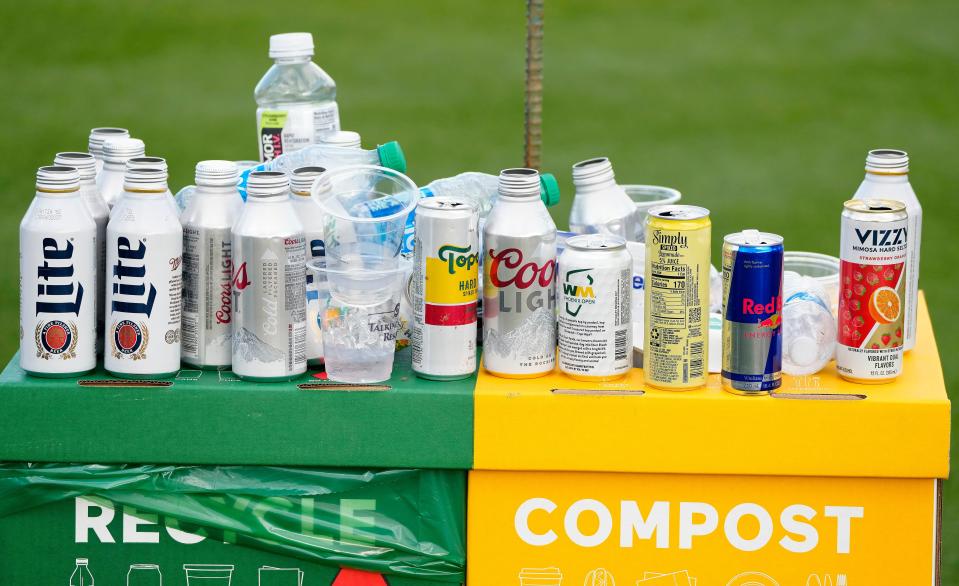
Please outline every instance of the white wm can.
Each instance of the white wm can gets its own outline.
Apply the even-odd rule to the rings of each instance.
[[[183,304],[181,357],[184,363],[204,369],[227,369],[231,366],[233,310],[232,281],[233,271],[232,228],[244,205],[237,189],[238,167],[231,161],[211,160],[198,163],[196,167],[196,193],[180,217],[183,228]]]
[[[417,206],[414,248],[414,271],[409,290],[413,312],[412,353],[412,368],[420,378],[437,380],[454,380],[472,376],[476,367],[476,352],[479,246],[478,211],[467,202],[451,197],[434,197],[420,200]]]
[[[181,316],[183,231],[178,218],[167,202],[166,172],[160,169],[129,169],[126,174],[124,192],[112,211],[107,230],[107,263],[105,342],[104,368],[118,377],[140,379],[170,377],[179,371],[181,350],[180,339]]]
[[[596,234],[578,236],[569,239],[558,263],[558,287],[560,291],[560,305],[558,313],[559,369],[573,379],[592,381],[612,380],[623,376],[630,370],[632,359],[631,287],[632,275],[632,260],[623,237]]]
[[[305,317],[306,294],[305,283],[305,242],[303,227],[290,202],[288,177],[283,172],[263,171],[250,174],[247,188],[248,198],[241,215],[233,229],[234,270],[233,287],[235,314],[232,361],[233,372],[245,380],[269,382],[289,380],[306,372],[305,335],[306,328]]]
[[[87,372],[96,367],[96,308],[95,304],[96,246],[96,226],[79,195],[80,175],[75,168],[63,166],[40,167],[37,174],[36,195],[20,225],[20,365],[29,374],[45,377],[70,377]]]
[[[306,257],[307,263],[325,258],[325,251],[323,227],[325,215],[319,205],[311,196],[311,188],[319,178],[318,194],[328,193],[332,188],[329,180],[322,176],[326,171],[324,167],[312,166],[297,168],[290,174],[291,188],[291,202],[296,214],[303,226],[306,245]],[[323,345],[320,321],[321,299],[314,271],[306,270],[306,355],[308,365],[318,365],[323,363]]]

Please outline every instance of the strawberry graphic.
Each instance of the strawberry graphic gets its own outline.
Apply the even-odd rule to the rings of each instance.
[[[856,299],[850,301],[850,305],[853,311],[858,311],[860,310],[862,305],[860,300]]]
[[[860,315],[856,315],[852,320],[855,327],[861,327],[863,326],[865,322],[864,318]]]
[[[874,343],[871,345],[871,349],[879,349],[880,347],[878,343]]]
[[[843,311],[842,315],[842,319],[845,321],[850,321],[852,318],[852,313],[848,309]]]
[[[863,273],[860,271],[855,271],[853,274],[853,278],[858,282],[862,281],[863,277]]]
[[[852,333],[852,337],[854,341],[857,341],[861,339],[862,335],[860,331],[855,329]]]
[[[895,277],[895,272],[896,271],[891,268],[887,268],[883,273],[883,279],[886,281],[893,281]]]
[[[902,330],[901,328],[897,328],[895,332],[895,334],[897,338],[901,338],[902,336]]]
[[[888,334],[883,334],[881,338],[882,343],[884,346],[888,346],[891,340],[891,336]]]
[[[878,284],[880,279],[878,275],[874,273],[870,273],[866,278],[867,283],[872,286],[874,286]]]
[[[860,284],[856,284],[853,288],[854,293],[858,296],[862,296],[866,291],[866,287],[864,285]]]
[[[848,299],[850,299],[852,297],[853,293],[851,289],[847,288],[844,291],[844,296]]]

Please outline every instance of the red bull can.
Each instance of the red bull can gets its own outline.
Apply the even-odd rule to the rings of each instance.
[[[722,257],[723,267],[723,344],[722,379],[724,389],[735,394],[748,395],[765,395],[781,386],[782,337],[783,237],[750,229],[724,237]]]

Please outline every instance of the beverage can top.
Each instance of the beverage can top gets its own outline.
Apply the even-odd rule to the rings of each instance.
[[[675,205],[663,205],[650,208],[648,212],[649,216],[659,219],[669,221],[673,220],[678,221],[684,221],[701,219],[709,216],[709,210],[703,207],[677,204]]]
[[[724,236],[724,242],[736,245],[742,247],[759,247],[782,246],[784,240],[782,236],[753,229],[745,229],[745,230]]]
[[[312,188],[318,177],[322,176],[326,171],[326,167],[316,166],[305,166],[293,170],[290,174],[290,184],[291,190],[295,195],[304,196],[310,196]],[[329,187],[329,180],[324,183]]]
[[[902,214],[904,217],[906,213],[906,207],[905,203],[897,200],[879,199],[858,200],[854,199],[844,202],[843,206],[845,210],[859,214]]]
[[[39,168],[36,175],[36,187],[38,191],[49,192],[69,192],[79,190],[80,173],[74,166],[54,165],[52,166],[44,166]]]
[[[106,139],[111,138],[129,138],[129,132],[126,128],[112,127],[98,127],[91,130],[88,141],[88,148],[91,153],[95,155],[102,154],[102,147]]]
[[[247,193],[248,197],[266,197],[285,194],[289,191],[289,178],[285,173],[276,171],[257,171],[249,174],[247,186]]]
[[[570,249],[593,251],[614,251],[626,248],[626,240],[619,236],[603,234],[582,234],[568,239],[565,246]]]
[[[909,170],[909,158],[907,152],[899,149],[873,149],[868,152],[866,160],[865,171],[877,174],[906,174]]]
[[[237,184],[239,173],[238,167],[235,162],[224,160],[206,160],[198,163],[195,168],[195,180],[198,185],[211,186],[231,186]]]
[[[143,157],[145,150],[145,146],[143,141],[135,138],[122,137],[120,138],[109,138],[104,141],[102,149],[104,159],[109,162],[120,163],[125,163],[128,159],[136,157]]]
[[[168,170],[168,165],[165,158],[150,156],[138,156],[126,160],[127,168],[148,168]]]
[[[476,211],[476,207],[466,199],[454,196],[439,196],[420,199],[416,207],[420,208],[445,212],[466,212],[466,216]]]
[[[361,137],[359,133],[352,131],[344,130],[340,130],[329,134],[321,139],[321,143],[333,146],[337,146],[349,148],[361,148]]]
[[[314,43],[312,33],[299,32],[297,33],[287,33],[271,35],[269,49],[269,58],[313,56],[314,52]]]
[[[89,153],[77,152],[62,152],[56,154],[54,161],[54,166],[65,166],[77,168],[81,180],[92,179],[96,177],[96,160],[94,156]]]

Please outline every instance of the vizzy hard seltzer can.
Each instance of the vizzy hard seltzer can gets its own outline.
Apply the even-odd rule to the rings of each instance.
[[[904,202],[890,200],[851,200],[844,203],[842,215],[840,253],[840,287],[838,341],[836,353],[837,372],[844,378],[858,383],[886,383],[897,377],[902,369],[904,334],[903,316],[907,301],[906,271],[908,248],[907,214]]]
[[[167,174],[162,169],[128,169],[125,178],[125,191],[115,205],[107,229],[107,263],[105,342],[104,366],[106,370],[119,377],[143,379],[169,377],[179,372],[181,348],[182,258],[183,232],[177,215],[167,202]]]
[[[233,298],[232,294],[233,250],[231,229],[242,209],[242,200],[236,187],[238,176],[237,166],[231,161],[211,160],[197,163],[195,176],[197,187],[195,194],[181,216],[183,231],[183,303],[181,355],[183,363],[203,369],[230,369],[232,356]]]
[[[96,226],[79,195],[80,175],[76,168],[64,166],[40,167],[37,173],[36,194],[20,225],[20,365],[29,374],[44,377],[75,377],[96,367],[96,297],[95,282],[97,253]]]
[[[263,171],[251,173],[247,187],[248,199],[232,231],[234,272],[232,285],[234,297],[234,328],[232,362],[233,372],[243,379],[258,381],[288,381],[306,371],[305,336],[306,327],[305,318],[306,293],[305,284],[305,241],[303,227],[290,202],[288,177],[283,172]]]
[[[722,252],[723,300],[722,347],[722,380],[724,389],[735,394],[748,395],[765,395],[780,387],[782,376],[782,336],[783,240],[781,236],[750,229],[725,236]]]
[[[629,371],[632,361],[631,281],[632,277],[632,259],[626,248],[626,241],[622,237],[596,234],[577,236],[569,239],[558,261],[560,300],[558,323],[559,366],[561,371],[576,380],[599,381],[612,380],[623,376]]]
[[[686,390],[705,386],[708,369],[708,325],[711,223],[708,210],[702,207],[682,205],[665,205],[651,208],[646,220],[645,332],[643,361],[645,382],[651,386],[667,390]]]
[[[556,228],[540,196],[540,176],[536,170],[519,168],[503,170],[499,178],[499,196],[491,211],[484,228],[483,331],[483,366],[491,375],[509,378],[532,378],[546,375],[554,370],[556,349],[555,280]]]
[[[323,227],[325,219],[325,213],[311,196],[314,186],[320,192],[320,196],[325,198],[332,188],[329,179],[324,176],[326,169],[318,166],[296,168],[290,175],[291,187],[291,203],[304,228],[307,263],[323,259],[325,255]],[[306,354],[308,366],[322,364],[324,360],[320,315],[321,304],[319,285],[316,281],[317,277],[312,270],[306,270]]]
[[[437,380],[454,380],[471,376],[476,369],[476,349],[479,251],[478,226],[479,212],[467,202],[449,197],[436,197],[421,200],[417,205],[414,247],[414,271],[409,288],[413,312],[412,351],[412,368],[419,377]]]

